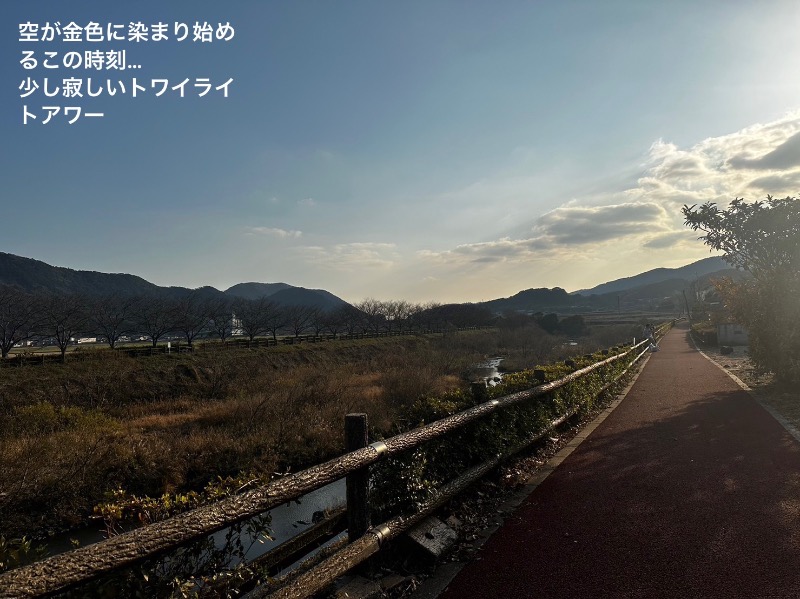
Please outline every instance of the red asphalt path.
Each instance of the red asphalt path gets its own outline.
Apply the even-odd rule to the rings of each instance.
[[[479,551],[477,560],[464,567],[444,592],[441,599],[482,598],[525,598],[638,597],[800,598],[800,445],[734,381],[690,346],[685,326],[674,329],[661,341],[661,352],[654,353],[624,400],[590,436],[540,485]]]

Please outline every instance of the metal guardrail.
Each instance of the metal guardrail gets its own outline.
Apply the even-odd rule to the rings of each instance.
[[[606,365],[640,351],[626,367],[625,372],[648,351],[649,342],[645,340],[633,345],[630,349],[575,371],[560,379],[489,401],[421,427],[369,445],[255,489],[147,526],[16,569],[0,575],[0,599],[46,596],[61,592],[157,556],[267,511],[279,505],[368,467],[382,459],[405,452],[509,406],[550,393]],[[348,569],[373,554],[385,540],[393,537],[410,527],[451,497],[497,465],[505,456],[498,456],[496,460],[477,466],[443,488],[432,503],[416,514],[400,516],[372,529],[344,549],[345,555],[328,564],[335,556],[324,562],[327,574],[313,574],[312,579],[304,578],[304,583],[293,583],[292,589],[305,584],[308,589],[331,583],[346,564]],[[280,591],[274,597],[294,597],[307,595],[287,594]],[[522,446],[541,438],[543,431]],[[559,423],[573,414],[569,414],[556,419]],[[614,382],[609,380],[604,389]]]

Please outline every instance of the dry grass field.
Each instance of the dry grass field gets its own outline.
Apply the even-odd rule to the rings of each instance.
[[[528,368],[628,340],[631,331],[604,327],[575,345],[537,330],[482,330],[431,336],[402,337],[263,348],[222,348],[189,354],[158,355],[135,358],[107,351],[92,352],[91,357],[60,364],[28,365],[0,369],[0,442],[0,537],[46,536],[84,524],[96,506],[116,492],[145,497],[201,491],[211,483],[227,477],[267,480],[277,472],[294,471],[340,453],[343,443],[343,416],[350,412],[367,412],[374,435],[390,434],[403,420],[404,411],[421,396],[436,397],[453,390],[468,387],[473,367],[490,356],[505,355],[511,370]]]

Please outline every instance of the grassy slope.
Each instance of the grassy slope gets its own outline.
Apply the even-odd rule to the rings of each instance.
[[[628,336],[630,331],[603,329],[581,346],[571,347],[537,329],[475,331],[432,337],[393,338],[255,349],[212,348],[202,352],[133,358],[99,350],[90,358],[59,364],[0,369],[0,410],[9,416],[0,421],[0,535],[42,534],[80,524],[107,493],[121,487],[131,493],[151,495],[199,489],[217,477],[245,472],[267,478],[276,470],[298,469],[341,452],[343,415],[349,412],[367,412],[374,431],[387,434],[408,406],[422,395],[437,395],[467,385],[469,367],[488,355],[503,354],[514,370],[615,343]]]
[[[341,420],[348,411],[368,412],[373,426],[388,431],[403,398],[459,386],[461,368],[475,359],[470,351],[460,352],[461,358],[437,358],[439,339],[399,338],[250,350],[212,350],[190,355],[155,356],[135,359],[106,352],[73,363],[0,369],[0,410],[9,416],[0,421],[0,534],[15,535],[65,527],[81,522],[105,493],[118,487],[140,494],[158,495],[167,491],[197,489],[216,477],[246,471],[269,476],[272,471],[314,463],[341,450]]]

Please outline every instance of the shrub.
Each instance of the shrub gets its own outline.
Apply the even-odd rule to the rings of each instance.
[[[536,397],[511,406],[467,425],[448,435],[378,464],[372,471],[373,500],[380,520],[395,514],[415,509],[432,497],[434,490],[466,469],[520,446],[542,431],[557,417],[574,412],[585,413],[593,408],[605,384],[611,381],[622,372],[628,363],[627,359],[619,359],[592,372],[546,395]],[[406,420],[411,428],[429,423],[473,406],[478,400],[467,391],[456,391],[436,397],[422,396],[406,411]],[[534,375],[534,369],[506,375],[502,384],[487,390],[488,398],[494,398],[530,389],[540,384]],[[547,382],[561,378],[575,370],[563,364],[543,366]],[[609,357],[602,354],[596,354],[575,365],[580,368]]]

